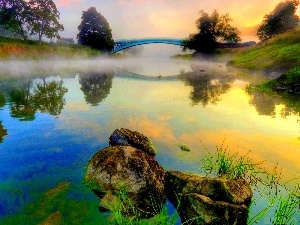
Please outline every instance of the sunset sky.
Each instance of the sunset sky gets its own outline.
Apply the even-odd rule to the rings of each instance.
[[[233,20],[232,25],[236,27],[241,31],[243,41],[256,40],[255,34],[258,26],[262,21],[264,16],[272,11],[281,0],[226,0],[228,1],[220,0],[54,0],[61,14],[60,18],[60,22],[64,25],[65,29],[61,34],[62,37],[71,37],[75,39],[78,32],[78,25],[80,24],[82,12],[93,6],[108,20],[113,36],[114,40],[124,39],[151,37],[163,37],[186,38],[189,34],[197,32],[195,22],[199,17],[199,11],[203,10],[209,13],[216,9],[222,14],[229,13]],[[297,15],[300,15],[300,6],[297,11]]]

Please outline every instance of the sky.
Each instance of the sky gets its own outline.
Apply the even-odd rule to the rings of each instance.
[[[96,7],[97,11],[103,15],[107,20],[110,26],[114,40],[126,39],[145,38],[151,37],[186,38],[191,34],[197,32],[195,21],[200,17],[199,13],[201,9],[210,14],[215,8],[221,14],[229,13],[232,20],[232,25],[238,28],[241,32],[242,41],[257,41],[255,34],[258,26],[263,20],[264,15],[269,14],[281,0],[186,0],[54,0],[60,13],[60,21],[64,26],[64,31],[60,33],[61,37],[68,38],[74,38],[75,40],[78,33],[78,26],[81,22],[82,11],[86,11],[91,7]],[[300,15],[300,6],[297,11],[297,15]]]

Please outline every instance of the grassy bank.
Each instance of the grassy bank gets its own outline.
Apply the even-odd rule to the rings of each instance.
[[[280,92],[287,94],[300,94],[300,67],[295,67],[276,79],[254,86],[249,86],[250,90],[254,88],[255,89],[262,91],[266,91],[270,90]]]
[[[300,27],[294,31],[279,35],[272,39],[249,48],[243,49],[238,50],[234,56],[229,62],[229,65],[236,67],[248,69],[267,70],[278,70],[276,69],[287,70],[296,67],[300,65]]]
[[[23,41],[25,40],[21,40],[10,38],[0,37],[0,60],[8,60],[12,59],[25,60],[32,59],[37,60],[41,59],[62,58],[87,58],[101,55],[99,51],[91,49],[87,47],[75,44],[66,45],[54,43],[43,43],[40,46],[37,41],[29,40]]]

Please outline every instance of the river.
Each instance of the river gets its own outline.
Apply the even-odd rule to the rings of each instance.
[[[200,60],[194,61],[170,59],[166,57],[159,58],[141,57],[137,59],[97,59],[89,61],[77,60],[56,61],[51,64],[46,61],[1,62],[0,92],[0,219],[6,224],[41,224],[45,222],[62,221],[66,224],[109,224],[110,214],[97,212],[98,200],[95,195],[82,184],[84,169],[88,161],[96,151],[108,145],[108,138],[115,129],[122,127],[138,131],[150,138],[157,150],[156,160],[167,170],[178,170],[186,172],[199,173],[200,160],[207,151],[214,152],[217,146],[225,145],[230,153],[249,156],[255,162],[262,162],[265,169],[271,171],[278,165],[283,183],[300,176],[300,109],[298,101],[274,95],[246,91],[247,85],[267,80],[265,76],[256,71],[251,73],[227,67],[225,63]],[[190,152],[181,151],[178,144],[184,144],[190,147]],[[269,214],[261,221],[269,221]]]

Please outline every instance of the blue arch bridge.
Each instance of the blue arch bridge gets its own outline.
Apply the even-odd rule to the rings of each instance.
[[[183,46],[183,39],[179,39],[161,38],[150,38],[146,39],[141,39],[125,40],[121,40],[115,41],[114,46],[114,50],[113,48],[112,53],[115,53],[125,49],[140,45],[148,44],[159,43]]]

